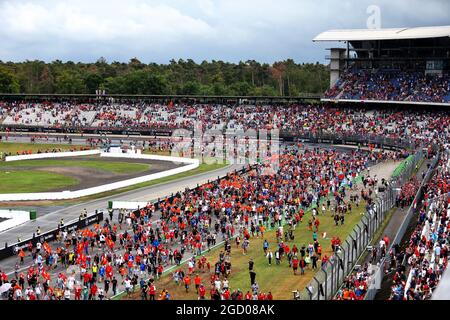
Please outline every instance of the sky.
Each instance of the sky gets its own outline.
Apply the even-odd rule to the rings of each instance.
[[[299,62],[325,62],[326,49],[336,43],[313,43],[312,39],[321,32],[331,29],[366,28],[371,14],[366,12],[369,6],[377,6],[380,11],[380,24],[381,28],[450,25],[450,1],[445,0],[276,0],[125,0],[0,0],[0,61],[42,60],[48,62],[56,60],[80,62],[94,62],[102,56],[109,62],[115,61],[126,62],[135,56],[143,63],[167,63],[172,59],[192,59],[197,62],[216,60],[235,62],[250,60],[271,63],[289,58]]]

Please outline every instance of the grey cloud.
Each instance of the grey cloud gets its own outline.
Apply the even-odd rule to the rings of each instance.
[[[318,44],[311,41],[314,36],[327,29],[348,28],[365,28],[367,17],[366,8],[370,5],[378,5],[381,10],[382,27],[405,27],[435,25],[449,25],[450,1],[441,0],[424,1],[416,0],[348,0],[344,1],[284,0],[273,1],[258,0],[129,0],[125,2],[117,0],[2,0],[0,4],[0,20],[2,24],[0,31],[0,60],[18,61],[26,59],[92,61],[103,55],[109,60],[127,61],[134,56],[146,62],[167,63],[170,59],[191,58],[197,61],[217,59],[236,62],[240,60],[253,59],[270,63],[276,60],[291,58],[300,62],[324,62],[325,48],[333,44]]]

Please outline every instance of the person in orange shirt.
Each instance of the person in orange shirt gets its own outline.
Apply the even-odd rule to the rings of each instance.
[[[20,260],[20,264],[24,264],[24,260],[25,254],[23,249],[20,249],[19,254]]]
[[[184,277],[184,281],[186,292],[188,292],[191,281],[190,277],[188,276],[190,275],[187,275]]]
[[[194,281],[196,289],[196,293],[198,294],[199,290],[198,292],[201,283],[201,279],[199,275],[197,274],[195,278],[194,277]]]
[[[123,278],[126,274],[127,271],[126,270],[124,267],[121,267],[119,271],[122,277]]]

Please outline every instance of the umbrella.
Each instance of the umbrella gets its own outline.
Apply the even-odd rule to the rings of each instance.
[[[11,287],[11,284],[9,283],[4,283],[0,288],[0,294],[4,294],[3,293],[8,291]]]

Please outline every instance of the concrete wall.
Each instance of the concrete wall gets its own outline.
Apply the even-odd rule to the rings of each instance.
[[[12,161],[29,160],[39,159],[54,158],[72,157],[79,156],[93,155],[100,154],[102,150],[87,150],[85,151],[63,152],[51,153],[47,153],[33,154],[27,155],[9,156],[5,157],[5,161],[8,162]]]
[[[146,207],[149,202],[141,202],[123,201],[112,201],[112,209],[120,209],[137,210],[135,209]]]

